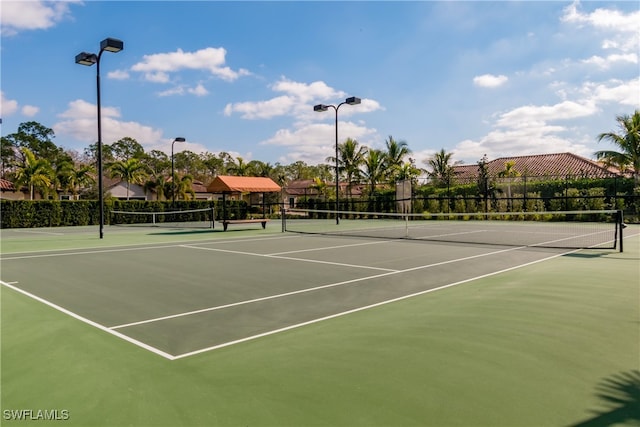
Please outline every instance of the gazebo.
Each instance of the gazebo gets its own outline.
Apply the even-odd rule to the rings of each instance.
[[[264,193],[275,192],[281,192],[281,187],[268,177],[254,177],[232,176],[218,176],[207,186],[207,190],[211,193],[215,193],[222,194],[223,208],[222,222],[225,232],[228,224],[239,223],[261,223],[264,229],[268,220],[265,215],[265,200]],[[263,215],[262,219],[229,219],[226,210],[226,196],[234,193],[262,193]]]

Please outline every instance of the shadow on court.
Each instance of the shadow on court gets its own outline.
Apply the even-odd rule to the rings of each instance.
[[[640,371],[634,370],[629,372],[623,372],[604,379],[596,388],[596,395],[609,409],[594,411],[594,415],[590,418],[581,422],[572,425],[572,427],[598,427],[615,425],[625,423],[630,423],[637,426],[640,421]]]

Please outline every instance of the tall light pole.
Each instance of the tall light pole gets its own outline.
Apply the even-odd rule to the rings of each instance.
[[[328,110],[328,108],[333,108],[335,112],[335,171],[336,181],[335,186],[336,198],[335,207],[336,225],[340,224],[339,223],[339,175],[338,156],[339,152],[338,147],[338,111],[341,106],[345,104],[352,105],[356,105],[361,103],[361,99],[356,97],[348,97],[345,101],[341,103],[336,106],[332,105],[319,104],[314,106],[314,111],[319,112],[323,112]]]
[[[174,163],[174,143],[177,142],[184,142],[187,140],[183,137],[177,137],[172,141],[171,150],[171,169],[172,191],[172,208],[174,207],[175,201],[175,184]]]
[[[112,38],[108,38],[101,41],[100,46],[100,50],[97,55],[92,53],[82,52],[74,57],[77,64],[89,66],[96,64],[97,68],[96,80],[97,92],[97,127],[98,135],[97,158],[98,180],[99,206],[99,238],[103,239],[104,219],[104,205],[103,182],[102,159],[102,140],[101,117],[101,102],[100,79],[100,60],[103,52],[105,51],[117,53],[123,49],[123,41]]]

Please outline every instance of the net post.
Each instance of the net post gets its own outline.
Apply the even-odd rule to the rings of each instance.
[[[623,251],[623,229],[625,228],[623,211],[622,210],[618,210],[617,215],[617,222],[619,241],[619,252],[622,253]]]
[[[280,208],[281,214],[281,230],[283,233],[286,232],[286,215],[284,199],[281,204],[281,210]]]

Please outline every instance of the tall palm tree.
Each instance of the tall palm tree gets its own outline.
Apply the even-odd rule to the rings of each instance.
[[[435,153],[431,158],[427,159],[427,163],[431,170],[426,171],[429,177],[433,179],[437,185],[446,187],[452,184],[454,173],[453,165],[451,165],[451,160],[454,153],[447,153],[444,148]]]
[[[127,200],[129,200],[130,185],[131,183],[138,184],[142,184],[148,175],[147,167],[137,158],[131,158],[127,160],[114,162],[107,165],[107,169],[109,170],[111,178],[119,178],[126,182],[127,190]]]
[[[94,174],[94,170],[93,166],[89,165],[82,165],[77,167],[72,171],[68,177],[69,188],[74,196],[78,194],[81,188],[87,187],[95,182]]]
[[[385,160],[391,180],[396,182],[398,172],[403,166],[405,162],[405,157],[412,153],[411,152],[406,141],[395,141],[391,135],[385,142],[387,150],[385,154],[386,159]]]
[[[632,116],[626,115],[617,116],[615,120],[619,123],[620,133],[610,132],[600,133],[597,138],[600,141],[605,140],[618,147],[620,151],[609,150],[597,151],[595,154],[596,158],[604,160],[608,165],[614,165],[623,171],[627,168],[631,168],[635,179],[636,185],[640,184],[640,110],[636,110]]]
[[[29,186],[30,201],[34,199],[34,195],[35,189],[46,192],[55,180],[54,174],[49,162],[45,159],[37,158],[33,152],[24,146],[21,150],[24,160],[22,164],[16,169],[16,184],[20,185]]]
[[[385,166],[385,155],[383,151],[375,149],[369,149],[364,157],[363,166],[364,170],[363,173],[370,187],[370,195],[374,194],[377,184],[385,178],[386,169]]]
[[[161,200],[165,198],[165,194],[170,193],[170,184],[167,180],[164,175],[160,174],[152,177],[144,183],[143,188],[145,193],[150,192],[156,192],[156,200]]]
[[[338,145],[338,173],[342,172],[345,176],[347,184],[347,195],[351,197],[351,186],[359,180],[361,173],[360,167],[363,163],[367,148],[359,145],[358,141],[349,137],[344,143]],[[336,160],[335,157],[327,157],[326,161],[335,164]]]

